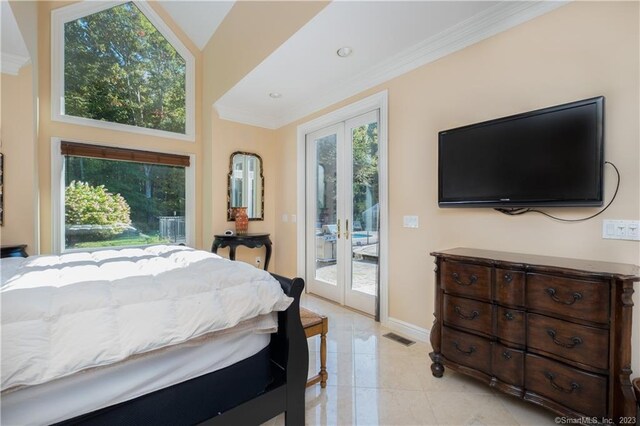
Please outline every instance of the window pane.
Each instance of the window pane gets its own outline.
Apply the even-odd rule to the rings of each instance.
[[[133,3],[126,3],[67,23],[64,28],[64,74],[65,78],[64,99],[65,114],[74,116],[185,134],[185,84],[186,62]]]
[[[185,167],[158,165],[99,159],[65,156],[65,248],[85,248],[186,242],[185,231]]]
[[[316,260],[315,279],[334,286],[338,286],[338,279],[336,263],[337,255],[337,236],[338,232],[337,209],[337,164],[337,136],[336,133],[314,140],[317,162],[316,188],[317,198],[315,209],[315,233],[316,245],[315,252]]]

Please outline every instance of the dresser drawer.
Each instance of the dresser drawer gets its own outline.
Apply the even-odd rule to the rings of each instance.
[[[609,317],[609,287],[607,283],[600,281],[590,281],[538,274],[527,274],[526,293],[527,305],[532,310],[552,313],[568,317],[573,317],[600,323],[607,324]]]
[[[501,339],[515,344],[524,345],[525,343],[525,337],[526,317],[524,311],[523,311],[501,307],[497,307],[497,336]]]
[[[497,268],[495,272],[496,274],[496,289],[495,298],[498,303],[511,306],[525,306],[525,273],[520,271],[515,271]]]
[[[451,296],[444,294],[444,321],[446,324],[453,325],[464,328],[477,331],[489,335],[492,331],[492,306],[491,304],[475,300]]]
[[[488,374],[490,373],[491,357],[491,345],[489,340],[473,335],[451,329],[447,327],[443,327],[441,352],[445,358],[462,365],[482,371]]]
[[[489,301],[491,298],[491,268],[483,266],[458,262],[450,262],[446,261],[442,263],[442,285],[445,292],[461,295],[472,298],[479,298]]]
[[[526,353],[525,364],[525,386],[527,390],[548,398],[588,416],[601,416],[606,412],[607,379],[602,376],[585,372],[554,361]]]
[[[609,331],[605,330],[576,324],[535,314],[528,314],[527,323],[527,330],[529,338],[529,347],[560,356],[568,360],[579,362],[596,368],[607,369],[608,365]]]
[[[523,351],[512,349],[498,343],[494,343],[492,351],[492,374],[500,380],[505,383],[521,387],[524,385],[524,355]]]

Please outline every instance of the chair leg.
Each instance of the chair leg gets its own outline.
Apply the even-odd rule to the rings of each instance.
[[[326,368],[327,349],[326,336],[326,329],[327,328],[323,327],[323,331],[321,334],[320,357],[321,355],[320,366],[321,366],[320,373],[321,379],[320,383],[322,388],[326,388],[328,375]]]

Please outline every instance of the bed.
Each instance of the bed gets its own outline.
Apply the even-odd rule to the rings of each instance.
[[[304,395],[308,365],[307,344],[299,315],[299,301],[304,285],[302,279],[289,279],[263,271],[241,262],[232,262],[210,253],[179,246],[152,247],[2,260],[2,424],[180,424],[243,425],[260,424],[284,411],[287,425],[304,425]]]

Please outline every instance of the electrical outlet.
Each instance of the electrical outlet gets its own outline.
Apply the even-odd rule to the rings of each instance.
[[[258,255],[255,259],[256,266],[260,266],[261,264],[261,257],[259,256]]]
[[[603,220],[602,238],[607,239],[632,240],[640,241],[640,221],[634,220]]]

